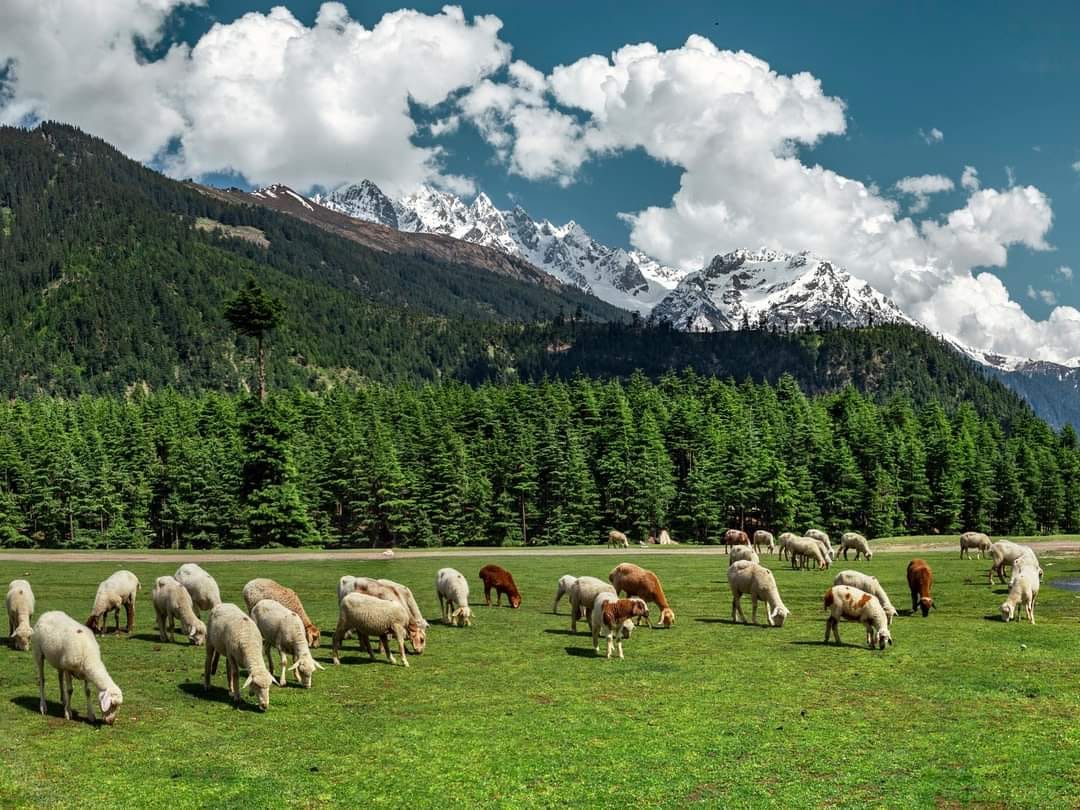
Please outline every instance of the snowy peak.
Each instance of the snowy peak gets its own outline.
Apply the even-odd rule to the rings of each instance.
[[[273,184],[268,186],[263,187],[251,192],[252,196],[264,199],[291,201],[300,205],[310,211],[315,210],[309,200],[289,187],[282,184]]]
[[[399,230],[397,213],[392,201],[385,195],[377,185],[366,179],[360,183],[341,187],[327,195],[315,195],[314,201],[330,209],[354,218],[387,226]]]

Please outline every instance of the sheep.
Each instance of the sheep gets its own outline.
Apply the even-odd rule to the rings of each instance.
[[[775,540],[773,534],[767,531],[758,529],[753,533],[753,545],[755,549],[760,552],[763,548],[770,553],[775,549]]]
[[[194,611],[191,597],[187,590],[172,576],[161,576],[156,580],[152,595],[152,601],[155,611],[156,623],[161,641],[173,640],[175,619],[179,618],[183,632],[189,638],[191,645],[200,646],[206,642],[207,627]]]
[[[270,653],[272,647],[277,649],[280,655],[281,673],[278,683],[282,687],[286,686],[287,666],[287,656],[292,654],[294,661],[291,670],[297,674],[303,687],[311,688],[314,670],[325,668],[311,656],[308,640],[308,634],[301,617],[285,605],[273,599],[266,598],[259,601],[250,609],[250,615],[258,627],[261,636],[269,670],[273,675],[273,663]]]
[[[898,612],[891,602],[886,592],[877,578],[854,570],[845,570],[838,573],[834,578],[833,584],[850,586],[871,594],[877,598],[885,611],[890,626]]]
[[[271,579],[257,578],[246,583],[243,589],[243,596],[245,605],[250,613],[254,605],[263,599],[271,599],[281,604],[296,614],[301,620],[304,626],[308,645],[313,648],[318,648],[320,641],[320,630],[310,620],[301,601],[295,591]]]
[[[198,565],[193,563],[188,563],[180,566],[174,574],[175,579],[181,583],[190,594],[195,609],[199,611],[210,610],[222,603],[219,587],[213,577]]]
[[[759,557],[757,553],[753,548],[745,546],[733,546],[729,553],[729,565],[737,561],[751,561],[757,563],[759,562]]]
[[[380,555],[385,558],[390,559],[394,558],[395,554],[394,549],[385,549]]]
[[[829,569],[831,559],[825,554],[821,541],[808,537],[789,539],[787,549],[791,559],[792,568],[801,567],[805,568],[807,560],[811,558],[815,560],[819,568]]]
[[[469,588],[466,577],[454,568],[442,568],[437,572],[436,581],[436,589],[440,605],[440,610],[444,623],[465,626],[471,625],[472,611],[468,604]]]
[[[108,613],[113,610],[115,614],[116,632],[120,632],[119,627],[119,611],[121,606],[125,607],[126,618],[126,632],[131,634],[134,624],[136,595],[141,586],[136,576],[129,571],[119,570],[98,585],[92,612],[85,625],[97,634],[104,633]]]
[[[627,536],[622,532],[612,529],[608,535],[608,547],[616,547],[629,548],[629,542]]]
[[[867,561],[872,560],[873,555],[866,537],[856,532],[845,532],[841,537],[841,542],[837,554],[842,551],[845,560],[848,559],[848,550],[853,548],[856,552],[855,560],[859,560],[860,555],[865,556]]]
[[[675,619],[675,613],[667,601],[658,577],[652,572],[630,563],[622,563],[614,568],[609,575],[609,580],[618,594],[621,591],[626,593],[628,597],[637,596],[648,602],[655,602],[661,610],[660,617],[660,624],[665,627],[671,627]]]
[[[746,618],[741,609],[741,596],[749,593],[752,603],[752,621],[756,625],[756,613],[758,601],[763,599],[768,609],[766,617],[768,626],[781,627],[790,612],[781,600],[774,576],[771,571],[756,562],[743,560],[732,563],[729,567],[727,577],[732,594],[732,622],[737,621],[740,616],[745,624]]]
[[[960,559],[971,558],[971,552],[974,548],[978,553],[978,558],[982,560],[985,552],[989,552],[991,544],[991,540],[985,533],[971,531],[960,534]]]
[[[1005,622],[1009,622],[1016,614],[1016,609],[1018,604],[1022,605],[1030,624],[1035,624],[1034,610],[1040,587],[1040,580],[1038,566],[1030,557],[1024,556],[1017,561],[1013,568],[1010,584],[1009,594],[1000,607],[1002,617]]]
[[[114,723],[123,700],[122,692],[107,671],[101,659],[100,648],[93,632],[62,611],[48,611],[40,616],[33,629],[32,653],[37,671],[40,701],[39,708],[42,715],[47,715],[44,679],[44,664],[47,660],[58,672],[62,705],[65,719],[71,720],[71,694],[73,677],[83,681],[87,702],[87,718],[92,723],[96,722],[94,703],[91,697],[91,684],[98,690],[97,701],[104,722],[110,726]]]
[[[673,540],[667,529],[661,529],[659,536],[659,545],[674,545],[679,543]]]
[[[745,531],[734,529],[727,529],[722,537],[722,543],[725,547],[729,547],[739,545],[751,546],[751,542],[749,537]]]
[[[578,620],[588,620],[596,600],[601,593],[616,593],[615,588],[609,583],[592,576],[577,577],[569,592],[571,607],[571,618],[570,629],[571,633],[576,633],[576,625]]]
[[[989,583],[992,587],[994,573],[998,575],[1000,582],[1005,583],[1004,569],[1008,566],[1013,566],[1021,558],[1028,555],[1035,556],[1034,552],[1030,547],[1009,541],[998,541],[991,544],[989,548],[992,561],[992,566],[988,573]]]
[[[558,606],[563,596],[568,594],[571,588],[578,578],[571,575],[563,575],[558,581],[556,594],[554,600],[552,613],[558,615]]]
[[[893,642],[888,626],[888,620],[882,605],[874,595],[853,587],[841,585],[834,585],[827,590],[824,599],[824,608],[829,614],[826,622],[825,643],[828,643],[830,632],[834,635],[837,646],[841,643],[838,628],[840,620],[859,622],[866,626],[867,644],[871,649],[876,646],[882,650]]]
[[[516,609],[520,607],[521,601],[521,596],[510,572],[498,565],[490,564],[480,568],[479,576],[484,586],[485,605],[490,607],[490,593],[493,588],[497,594],[497,606],[501,606],[501,595],[507,595],[510,607]]]
[[[9,634],[13,648],[17,650],[24,651],[29,649],[33,632],[30,620],[35,608],[35,599],[29,581],[21,579],[17,579],[10,582],[5,601],[9,624]]]
[[[789,546],[791,541],[799,539],[797,534],[790,532],[782,532],[777,539],[777,555],[779,559],[787,559],[790,557]]]
[[[204,671],[204,689],[209,689],[212,674],[216,674],[220,656],[226,657],[228,690],[235,704],[241,703],[243,689],[256,696],[260,710],[266,711],[269,706],[272,675],[263,663],[263,639],[256,622],[233,603],[220,603],[211,610],[207,622],[207,638]],[[241,669],[248,670],[248,676],[241,686],[239,675]]]
[[[353,581],[353,592],[363,593],[381,599],[399,604],[409,613],[409,619],[406,625],[407,636],[416,654],[422,654],[426,646],[426,633],[427,623],[421,616],[418,622],[411,608],[416,607],[416,615],[420,612],[407,588],[389,580],[378,580],[362,577],[355,577]],[[365,638],[361,643],[367,643]]]
[[[931,591],[933,580],[932,570],[922,559],[913,559],[907,567],[907,578],[912,601],[912,616],[917,610],[921,610],[923,617],[927,617],[930,609],[934,607]]]
[[[597,598],[591,611],[590,618],[594,651],[599,655],[599,637],[601,630],[605,632],[607,640],[607,658],[611,658],[613,650],[617,645],[619,659],[624,658],[622,640],[630,638],[633,628],[633,621],[635,617],[647,616],[648,610],[647,604],[641,598],[619,599],[611,593],[602,593]]]
[[[347,630],[355,630],[362,646],[373,660],[375,656],[368,641],[368,636],[377,636],[392,666],[397,663],[389,646],[389,634],[393,634],[397,640],[403,665],[409,667],[405,649],[405,638],[410,619],[408,610],[398,602],[378,598],[365,593],[354,592],[348,594],[341,600],[339,617],[332,644],[333,661],[336,666],[340,664],[338,652]]]
[[[823,531],[816,529],[808,529],[803,536],[818,540],[826,544],[831,546],[831,541],[829,535]]]

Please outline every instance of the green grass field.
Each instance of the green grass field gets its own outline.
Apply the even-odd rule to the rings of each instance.
[[[558,617],[550,613],[556,579],[566,573],[605,576],[618,560],[608,556],[500,558],[513,572],[525,597],[521,610],[478,607],[472,628],[431,627],[427,651],[407,669],[365,659],[350,639],[339,668],[329,663],[337,578],[345,573],[390,577],[412,586],[426,614],[435,620],[434,573],[447,561],[429,558],[369,562],[207,563],[227,600],[240,602],[243,583],[255,576],[270,576],[296,588],[325,637],[315,656],[328,666],[311,688],[274,688],[268,713],[229,705],[222,666],[209,693],[202,690],[203,649],[158,642],[149,596],[154,577],[174,571],[175,564],[128,565],[143,581],[134,635],[102,638],[103,659],[126,698],[115,727],[94,728],[82,721],[86,703],[76,683],[74,723],[61,718],[55,672],[45,670],[50,717],[40,717],[31,654],[0,650],[0,805],[309,806],[357,801],[383,806],[681,806],[694,801],[731,806],[924,806],[937,805],[1074,806],[1080,793],[1080,594],[1048,587],[1050,579],[1080,576],[1080,559],[1043,556],[1046,575],[1036,614],[1038,625],[1004,624],[997,618],[1005,587],[986,585],[986,561],[960,561],[955,553],[923,554],[935,570],[937,610],[926,619],[901,615],[892,629],[897,645],[884,652],[866,650],[859,625],[842,624],[843,647],[825,646],[822,595],[833,577],[828,572],[796,572],[771,561],[791,617],[780,630],[731,625],[724,558],[627,553],[659,574],[678,616],[674,629],[635,631],[622,662],[594,656],[586,630],[569,636],[566,599]],[[26,576],[35,588],[38,612],[62,608],[81,620],[89,611],[97,583],[118,564],[0,562],[0,583]],[[878,575],[899,609],[909,606],[903,574],[909,554],[881,553],[870,563],[839,563]],[[476,558],[457,562],[482,603]]]

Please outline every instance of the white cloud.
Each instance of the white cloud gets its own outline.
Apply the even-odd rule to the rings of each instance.
[[[1056,295],[1053,291],[1046,289],[1041,289],[1037,290],[1032,286],[1028,284],[1027,291],[1027,297],[1033,300],[1041,300],[1045,303],[1052,306],[1057,303]]]
[[[952,190],[956,187],[951,179],[942,175],[920,175],[922,176],[904,177],[896,183],[896,189],[902,193],[912,196],[913,200],[909,206],[909,213],[920,213],[926,211],[929,206],[929,196],[933,194]]]
[[[431,134],[436,137],[457,132],[460,126],[461,119],[459,115],[452,115],[445,118],[437,120],[431,123],[428,128]]]
[[[919,136],[928,144],[930,145],[942,142],[944,139],[944,134],[940,129],[933,127],[928,131],[924,131],[921,127],[918,131]]]
[[[1007,185],[1010,189],[1016,185],[1015,171],[1012,166],[1005,166],[1005,170],[1007,182]]]
[[[1061,276],[1068,281],[1072,281],[1073,277],[1073,272],[1072,267],[1063,265],[1057,268],[1056,273]]]
[[[0,112],[5,122],[48,116],[77,123],[111,141],[135,158],[148,160],[172,142],[180,145],[167,164],[173,174],[186,176],[230,169],[257,183],[283,182],[305,189],[369,177],[393,193],[429,180],[453,188],[468,188],[469,181],[444,174],[438,148],[421,148],[411,141],[417,130],[408,103],[434,107],[505,65],[511,48],[499,39],[500,19],[481,15],[468,21],[460,9],[448,6],[434,16],[406,10],[385,14],[370,30],[352,20],[342,3],[323,3],[312,26],[303,25],[283,6],[213,26],[191,49],[175,46],[164,60],[147,63],[136,56],[133,37],[155,42],[168,15],[179,6],[204,0],[5,0],[4,25],[0,27],[0,64],[14,59],[15,80],[11,100]],[[453,117],[432,126],[435,135],[453,131]]]
[[[1071,168],[1075,171],[1079,173],[1080,173],[1080,160],[1078,160],[1071,164]]]
[[[964,167],[960,182],[963,189],[970,191],[977,191],[980,187],[980,183],[977,169],[972,166],[968,165]]]

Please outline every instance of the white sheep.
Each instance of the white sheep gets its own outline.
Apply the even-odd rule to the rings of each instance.
[[[468,582],[464,575],[452,568],[442,568],[437,572],[436,581],[436,589],[440,605],[440,610],[444,623],[450,624],[471,625],[472,611],[468,604],[469,590]]]
[[[770,553],[774,551],[775,547],[775,540],[774,535],[770,532],[758,529],[753,533],[753,545],[756,551],[760,551],[764,550]]]
[[[1011,578],[1009,593],[1000,608],[1003,621],[1008,622],[1016,616],[1017,604],[1022,605],[1026,615],[1031,624],[1035,624],[1034,611],[1040,587],[1040,572],[1037,563],[1027,556],[1022,556],[1014,565]]]
[[[870,648],[876,646],[882,649],[893,643],[888,627],[888,619],[882,605],[874,595],[853,587],[841,585],[835,585],[827,590],[824,600],[824,608],[829,614],[826,624],[825,643],[828,643],[830,632],[834,635],[837,646],[841,643],[838,630],[839,620],[861,622],[867,629],[867,643]]]
[[[980,559],[990,550],[991,542],[990,538],[985,533],[970,531],[960,535],[960,555],[961,559],[966,557],[970,559],[972,555],[972,549],[976,550]]]
[[[183,633],[187,636],[193,645],[200,646],[205,643],[207,630],[206,626],[194,611],[191,597],[187,590],[172,576],[161,576],[156,580],[152,595],[152,601],[155,611],[156,623],[161,641],[173,640],[175,620],[179,619]]]
[[[65,719],[71,720],[71,694],[73,677],[83,681],[87,702],[87,716],[90,722],[96,722],[94,704],[91,696],[91,684],[98,690],[97,701],[104,723],[113,724],[123,700],[122,692],[107,671],[101,659],[100,648],[91,630],[61,611],[49,611],[40,616],[33,629],[33,655],[37,671],[40,699],[39,707],[42,715],[47,715],[44,680],[44,666],[45,660],[58,671],[62,705]]]
[[[276,648],[280,655],[281,674],[278,682],[280,686],[285,687],[289,669],[297,674],[303,687],[310,688],[312,684],[312,676],[315,670],[325,668],[312,657],[307,639],[307,632],[303,621],[295,612],[273,599],[262,599],[251,608],[250,615],[258,627],[262,639],[264,651],[267,657],[268,668],[273,675],[273,663],[270,653],[271,648]],[[293,666],[287,669],[287,658],[290,654],[294,660]]]
[[[759,563],[759,557],[757,553],[752,547],[739,545],[732,547],[729,553],[729,565],[737,561],[750,561],[755,563]]]
[[[820,541],[831,547],[831,541],[829,535],[822,530],[814,529],[808,529],[803,536],[812,538]]]
[[[379,580],[363,577],[355,577],[352,582],[353,592],[365,593],[378,598],[398,603],[408,611],[410,617],[407,626],[407,635],[414,650],[418,654],[422,654],[425,648],[427,623],[419,613],[419,609],[407,588],[389,580]]]
[[[629,542],[627,537],[623,532],[616,530],[611,530],[608,535],[608,547],[616,547],[629,548]]]
[[[817,539],[809,537],[790,539],[786,547],[791,558],[792,568],[801,567],[805,568],[808,560],[813,559],[817,564],[818,568],[828,569],[830,565],[830,558],[823,549],[826,544]]]
[[[1004,569],[1008,566],[1014,566],[1021,558],[1029,555],[1036,560],[1036,567],[1038,567],[1037,559],[1034,551],[1030,547],[1009,541],[998,541],[991,544],[989,548],[992,561],[992,566],[988,573],[989,584],[993,585],[993,575],[997,574],[1000,582],[1005,583]],[[1038,576],[1042,577],[1042,572],[1040,567]]]
[[[842,551],[845,560],[848,559],[848,551],[852,549],[856,552],[855,560],[858,560],[861,555],[865,557],[867,561],[872,560],[873,555],[866,537],[856,532],[844,532],[841,537],[841,542],[837,554]]]
[[[332,652],[334,664],[340,664],[338,652],[347,630],[354,630],[370,657],[374,660],[374,654],[368,641],[368,636],[377,636],[391,664],[396,663],[388,641],[389,635],[393,634],[397,641],[404,666],[409,667],[404,645],[407,629],[410,619],[408,610],[398,602],[381,599],[364,593],[353,592],[345,595],[340,604],[339,618],[333,639]]]
[[[898,612],[891,602],[886,592],[877,578],[854,570],[845,570],[838,573],[834,578],[833,584],[850,586],[871,594],[878,599],[886,613],[890,626]]]
[[[258,627],[253,619],[233,603],[221,603],[213,608],[208,616],[206,654],[204,673],[204,688],[209,690],[211,675],[216,673],[220,657],[225,656],[227,664],[227,680],[229,693],[237,705],[242,699],[242,689],[249,689],[249,693],[257,697],[259,708],[264,711],[268,709],[273,676],[263,662],[263,640]],[[241,686],[239,675],[242,668],[248,671],[248,677]]]
[[[614,586],[610,583],[594,577],[586,576],[577,579],[570,589],[571,617],[570,629],[572,633],[576,633],[576,625],[579,618],[585,620],[590,616],[596,599],[601,593],[616,593]]]
[[[212,576],[198,565],[193,563],[188,563],[180,566],[174,574],[175,579],[188,590],[197,611],[211,610],[222,602],[218,585]]]
[[[111,611],[115,612],[116,632],[119,632],[119,613],[121,605],[125,608],[126,618],[126,632],[131,633],[134,626],[136,595],[141,586],[137,577],[131,571],[121,570],[112,574],[98,586],[91,615],[85,624],[96,633],[103,633],[107,622],[107,614]]]
[[[752,622],[756,625],[756,613],[758,601],[763,599],[767,608],[767,623],[771,626],[781,627],[790,613],[781,599],[774,576],[770,570],[754,561],[743,560],[732,563],[729,567],[727,577],[732,594],[732,622],[737,621],[740,617],[745,624],[746,618],[741,609],[741,597],[745,594],[749,594],[752,601]]]
[[[9,635],[14,649],[24,651],[29,649],[33,631],[30,621],[35,608],[35,599],[29,581],[21,579],[17,579],[10,582],[5,601],[9,624]]]
[[[789,550],[789,545],[792,540],[799,539],[797,534],[790,532],[782,532],[777,539],[777,555],[779,559],[788,559],[790,555]]]
[[[558,581],[556,594],[554,600],[552,613],[558,615],[558,606],[563,596],[568,594],[577,577],[570,575],[563,575]]]

